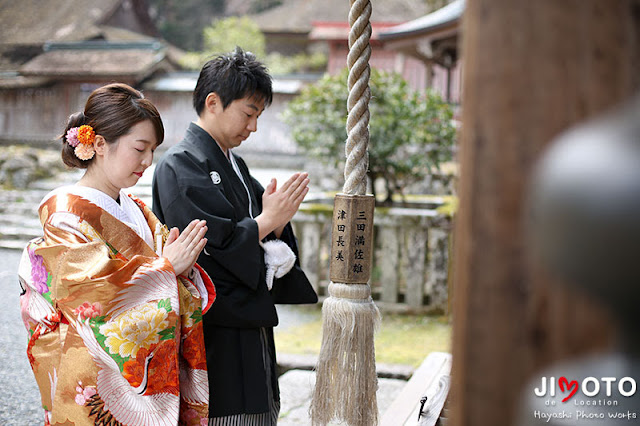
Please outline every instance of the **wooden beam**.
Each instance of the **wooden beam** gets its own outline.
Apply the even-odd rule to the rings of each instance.
[[[595,304],[580,294],[560,289],[535,266],[528,263],[523,232],[524,209],[529,175],[536,160],[549,141],[563,130],[621,102],[640,88],[640,2],[636,0],[574,0],[552,1],[508,0],[475,0],[467,2],[462,31],[463,43],[464,83],[461,150],[460,206],[455,227],[454,270],[454,328],[452,386],[452,424],[458,426],[485,425],[500,426],[513,424],[520,389],[536,369],[549,363],[605,346],[612,333],[611,323]]]
[[[417,425],[420,408],[427,412],[423,417],[427,416],[429,421],[433,424],[437,421],[444,404],[444,399],[448,390],[449,377],[451,368],[451,354],[442,352],[432,352],[425,359],[385,412],[380,422],[380,426]],[[423,396],[427,396],[427,401],[423,406],[420,401]],[[443,386],[440,380],[442,379],[447,383]]]

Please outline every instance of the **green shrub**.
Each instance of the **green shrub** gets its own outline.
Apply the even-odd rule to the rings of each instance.
[[[256,22],[246,16],[240,17],[231,17],[217,20],[203,30],[203,50],[199,52],[188,52],[181,59],[181,65],[187,69],[199,70],[206,61],[218,55],[233,51],[237,45],[245,50],[254,53],[258,59],[264,62],[272,75],[295,73],[296,72],[323,71],[326,67],[327,60],[326,55],[319,53],[310,54],[302,53],[290,56],[285,56],[278,53],[272,53],[266,54],[266,44],[265,37]]]
[[[453,109],[440,96],[431,91],[420,93],[411,89],[406,81],[398,73],[389,73],[372,69],[370,81],[371,93],[370,109],[369,176],[372,182],[379,178],[384,181],[388,203],[396,192],[402,194],[403,188],[422,179],[443,162],[451,159],[456,130],[453,120]],[[313,85],[307,86],[288,106],[283,114],[283,118],[290,127],[294,141],[310,156],[338,167],[344,165],[345,151],[348,88],[347,83],[348,72],[346,68],[341,74],[333,76],[326,76]]]

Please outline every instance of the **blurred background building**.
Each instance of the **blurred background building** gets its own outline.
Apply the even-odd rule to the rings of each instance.
[[[161,0],[51,0],[44,2],[33,0],[0,0],[0,144],[47,145],[65,125],[68,115],[81,109],[89,93],[98,86],[115,81],[124,82],[142,90],[158,106],[166,127],[165,148],[180,140],[186,126],[196,117],[190,102],[198,71],[186,71],[180,60],[186,51],[201,49],[201,31],[214,20],[230,16],[246,15],[256,22],[265,37],[267,53],[278,53],[284,56],[319,52],[327,55],[326,67],[318,72],[297,72],[274,76],[274,102],[261,119],[261,131],[243,146],[244,151],[269,152],[288,156],[296,153],[296,146],[290,137],[286,126],[277,118],[288,102],[304,85],[317,80],[324,72],[335,74],[345,67],[348,48],[348,2],[340,0],[186,0],[180,3]],[[458,31],[465,0],[390,0],[373,4],[371,65],[382,70],[399,72],[416,91],[432,87],[451,103],[458,104],[460,99],[460,64],[457,51]],[[258,138],[270,144],[251,143]]]

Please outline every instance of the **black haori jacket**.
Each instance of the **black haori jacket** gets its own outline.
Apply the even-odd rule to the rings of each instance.
[[[317,296],[297,260],[295,265],[287,275],[275,280],[272,291],[267,290],[264,253],[259,244],[257,223],[249,215],[249,201],[254,217],[261,213],[263,188],[250,174],[245,162],[236,155],[238,167],[247,185],[246,189],[217,143],[205,130],[191,122],[183,140],[168,150],[157,165],[153,179],[153,212],[169,227],[177,227],[182,231],[194,218],[207,220],[207,244],[198,261],[210,276],[216,287],[217,299],[203,319],[210,389],[210,418],[243,413],[259,413],[269,411],[268,391],[260,338],[260,327],[268,328],[268,343],[275,354],[271,328],[279,323],[274,303],[317,303]],[[287,224],[281,238],[298,255],[296,240],[291,225]],[[272,392],[278,396],[277,380],[272,379]],[[267,239],[276,238],[272,233]]]

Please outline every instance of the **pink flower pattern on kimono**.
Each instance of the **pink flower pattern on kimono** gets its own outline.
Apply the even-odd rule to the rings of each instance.
[[[208,426],[208,418],[201,418],[198,412],[194,409],[190,409],[181,415],[181,424],[189,425],[193,425]]]
[[[79,405],[84,406],[89,399],[97,393],[95,387],[83,387],[81,380],[76,387],[76,392],[78,392],[75,398],[75,402]]]
[[[72,311],[77,315],[79,320],[84,320],[97,317],[102,315],[102,307],[100,302],[95,302],[91,304],[89,302],[85,302],[76,308]]]
[[[32,267],[31,270],[31,276],[35,289],[41,294],[48,292],[49,290],[47,283],[48,274],[44,265],[42,256],[37,255],[33,249],[29,248],[28,251],[29,256]]]

